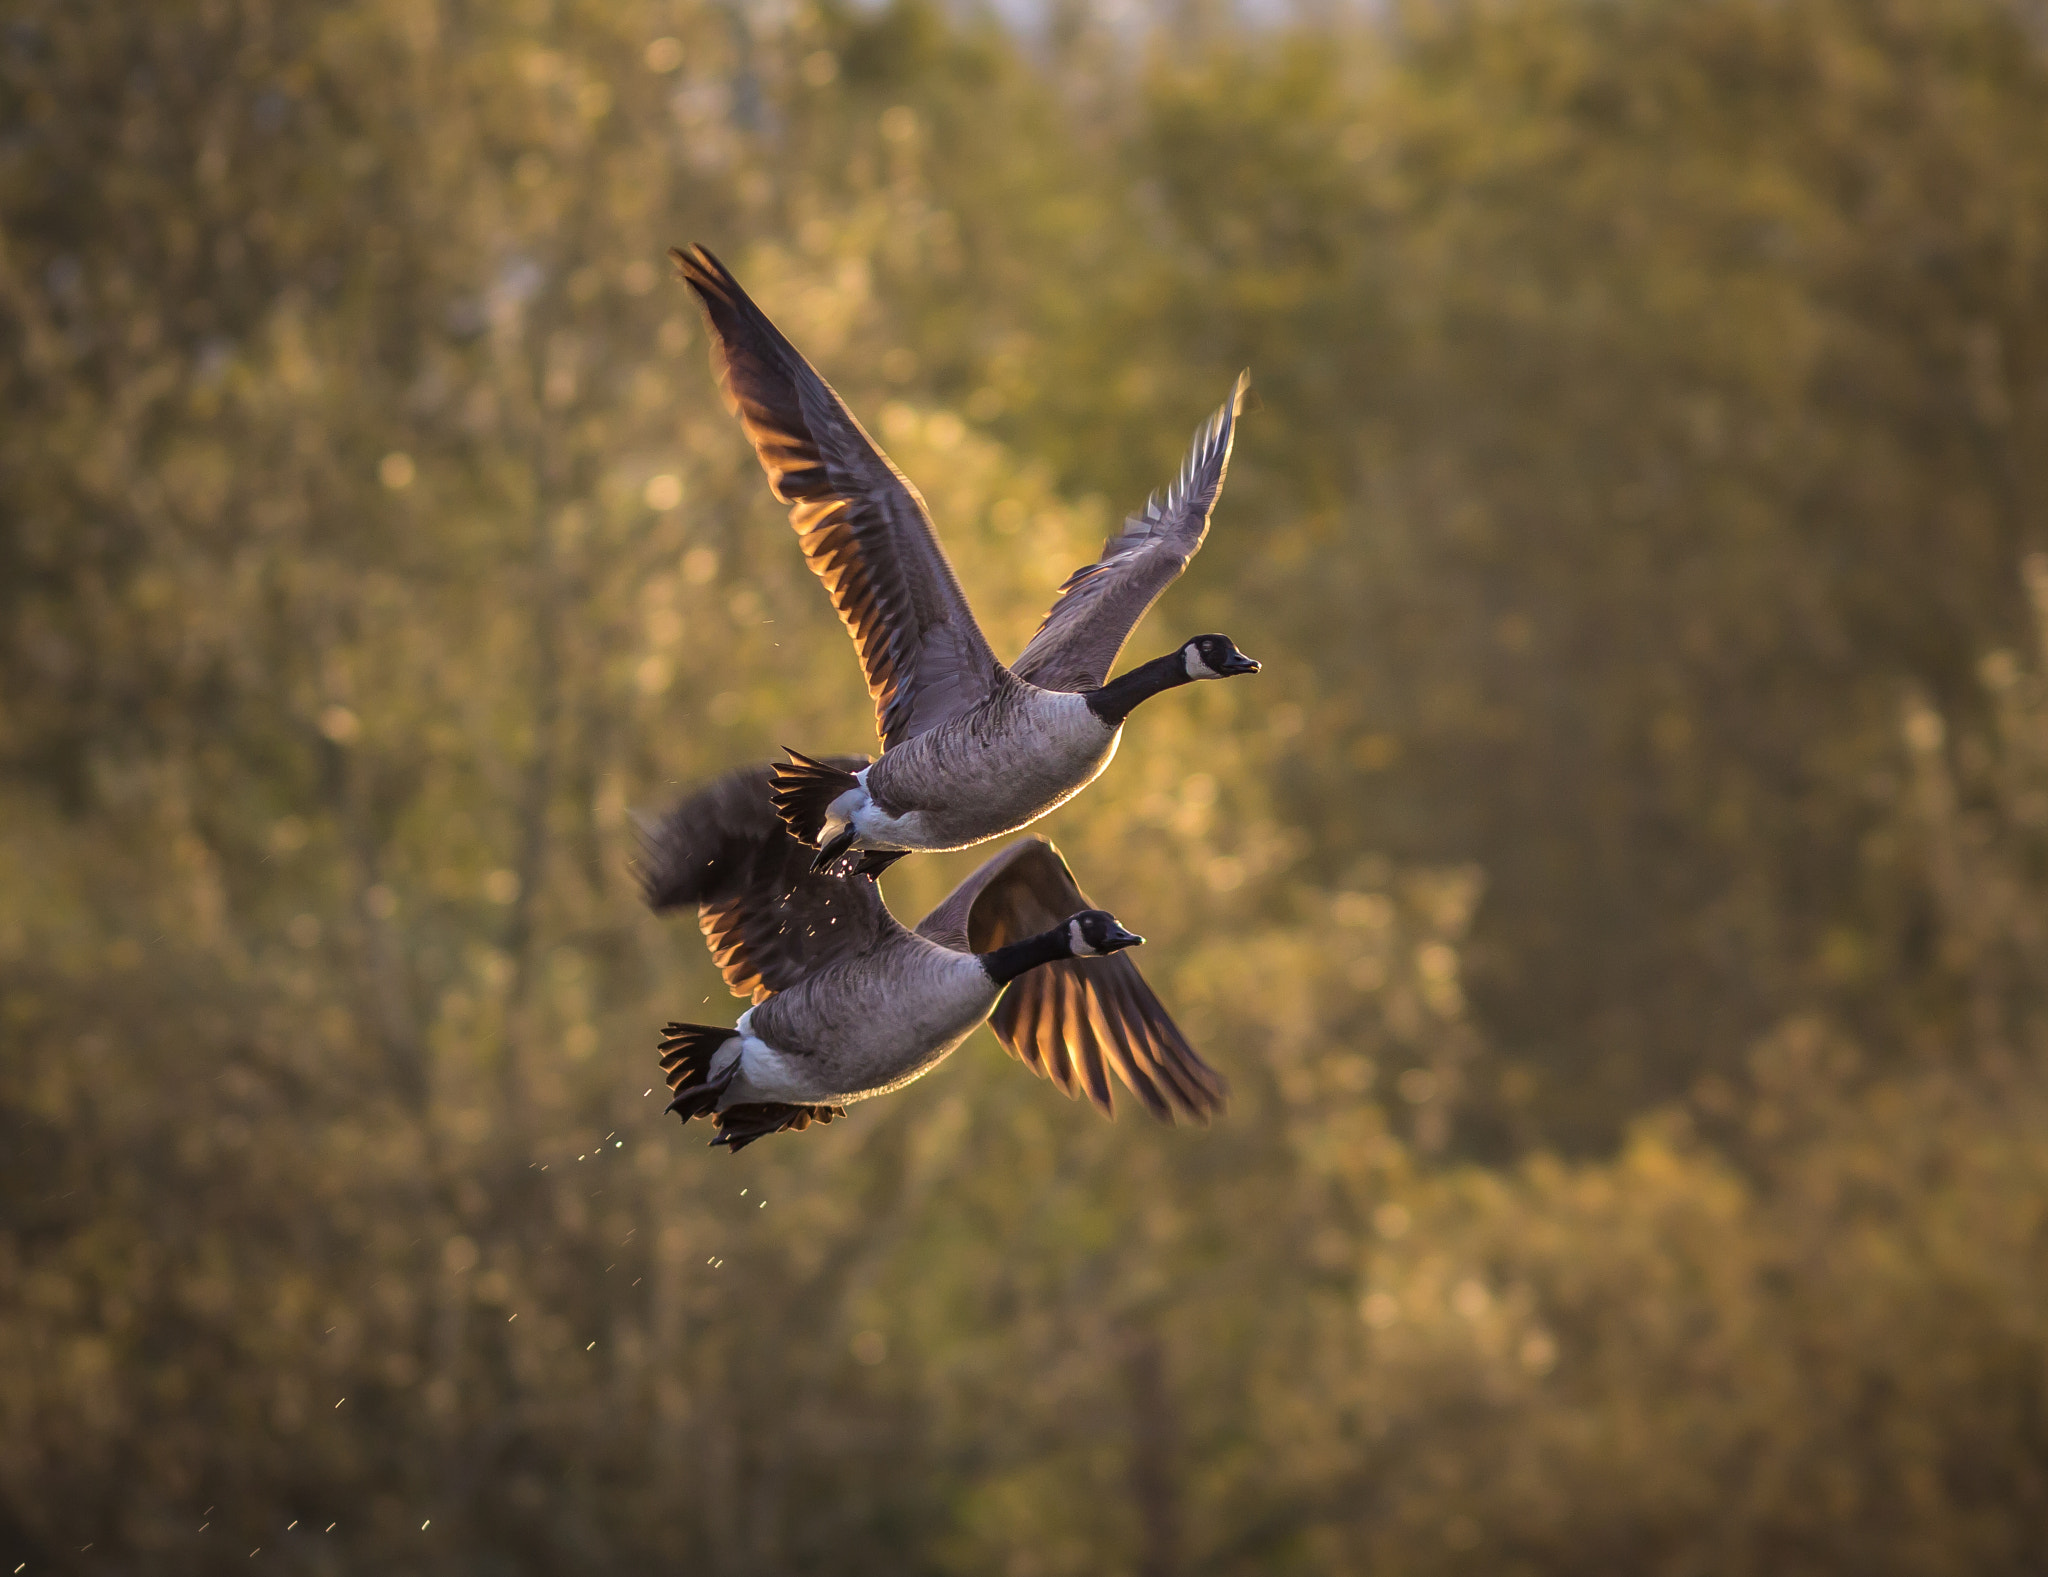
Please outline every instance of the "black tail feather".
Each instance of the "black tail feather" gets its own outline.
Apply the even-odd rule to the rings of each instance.
[[[734,1029],[672,1022],[665,1027],[660,1045],[662,1070],[674,1097],[667,1109],[678,1113],[686,1123],[700,1116],[713,1116],[731,1070],[723,1078],[713,1079],[710,1066],[717,1051],[738,1034]]]
[[[685,1122],[708,1115],[719,1131],[710,1144],[737,1151],[758,1138],[784,1131],[801,1131],[815,1122],[825,1123],[845,1114],[843,1107],[773,1103],[740,1103],[720,1112],[717,1105],[737,1066],[715,1078],[710,1065],[719,1050],[738,1034],[734,1029],[673,1022],[665,1027],[660,1045],[663,1074],[674,1097],[667,1109],[678,1113]]]
[[[785,747],[791,761],[774,766],[771,773],[771,796],[775,809],[793,836],[808,846],[818,847],[828,807],[841,794],[857,785],[855,774],[808,757]]]

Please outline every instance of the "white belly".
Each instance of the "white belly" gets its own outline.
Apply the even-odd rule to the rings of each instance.
[[[714,1077],[736,1057],[741,1065],[737,1076],[727,1087],[718,1104],[721,1110],[736,1104],[763,1102],[809,1103],[813,1098],[801,1092],[806,1083],[806,1059],[785,1052],[751,1031],[754,1009],[748,1009],[736,1022],[740,1040],[728,1043],[713,1061]]]
[[[855,774],[858,786],[839,795],[828,807],[819,834],[819,846],[828,845],[850,825],[855,832],[855,848],[879,850],[907,850],[926,847],[930,833],[925,813],[917,810],[894,816],[870,799],[866,785],[869,768]]]

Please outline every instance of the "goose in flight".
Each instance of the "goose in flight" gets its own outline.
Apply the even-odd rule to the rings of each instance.
[[[1255,673],[1260,667],[1222,634],[1203,634],[1109,682],[1108,673],[1133,628],[1201,546],[1224,478],[1249,374],[1198,433],[1179,477],[1106,543],[1099,559],[1069,575],[1037,633],[1009,668],[998,661],[976,621],[919,494],[874,443],[837,396],[707,249],[669,254],[709,319],[715,369],[777,497],[787,505],[806,561],[823,581],[858,650],[877,715],[883,755],[868,768],[851,773],[797,754],[774,773],[775,805],[796,838],[815,849],[820,870],[853,853],[859,870],[875,873],[907,851],[960,849],[1023,827],[1065,802],[1106,769],[1130,711],[1151,696],[1192,681]]]
[[[753,1001],[731,1028],[672,1022],[664,1031],[662,1067],[682,1119],[709,1116],[719,1131],[711,1143],[737,1150],[758,1138],[841,1116],[847,1103],[895,1090],[933,1068],[993,1013],[993,1030],[1007,1049],[1073,1097],[1084,1091],[1105,1114],[1113,1114],[1109,1069],[1160,1119],[1207,1119],[1224,1105],[1226,1082],[1195,1053],[1123,950],[1142,941],[1087,901],[1055,847],[1043,838],[1021,838],[984,863],[912,931],[895,921],[871,875],[813,871],[811,851],[788,834],[770,802],[770,768],[758,765],[716,779],[643,831],[642,884],[648,903],[659,912],[694,904],[711,953],[733,994]],[[865,756],[831,763],[858,771]]]

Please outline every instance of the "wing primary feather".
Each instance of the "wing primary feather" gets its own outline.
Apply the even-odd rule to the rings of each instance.
[[[1151,1104],[1155,1115],[1170,1121],[1176,1106],[1195,1116],[1201,1112],[1206,1104],[1177,1078],[1172,1059],[1161,1056],[1154,1024],[1120,986],[1105,996],[1105,1007],[1122,1025],[1121,1043],[1129,1047],[1133,1066],[1144,1077],[1151,1092]]]
[[[1062,584],[1047,615],[1012,669],[1016,676],[1040,687],[1073,692],[1100,687],[1136,625],[1201,547],[1228,468],[1238,415],[1250,390],[1249,372],[1240,373],[1226,402],[1199,429],[1178,475],[1163,493],[1154,493],[1116,536],[1107,540],[1097,560],[1074,571]]]
[[[1060,1025],[1063,1008],[1058,982],[1048,970],[1035,971],[1039,979],[1036,997],[1037,1015],[1032,1025],[1032,1032],[1039,1048],[1040,1058],[1053,1084],[1071,1099],[1078,1093],[1076,1075]]]
[[[991,1021],[999,1040],[1010,1054],[1040,1077],[1050,1077],[1035,1037],[1035,1013],[1031,1003],[1033,975],[1027,974],[1011,984],[1000,1001]]]
[[[1097,1004],[1106,1026],[1106,1040],[1118,1053],[1117,1068],[1121,1078],[1153,1116],[1164,1121],[1172,1121],[1172,1107],[1159,1088],[1157,1081],[1149,1070],[1142,1034],[1134,1035],[1132,1026],[1118,1010],[1114,995],[1103,989],[1098,992]]]
[[[729,405],[738,415],[776,498],[787,505],[806,561],[819,577],[857,648],[885,747],[893,746],[982,700],[1003,678],[920,498],[827,384],[707,248],[670,251],[679,274],[699,299],[711,328],[714,366]]]
[[[1070,985],[1072,1000],[1069,1034],[1075,1046],[1078,1060],[1085,1073],[1087,1092],[1091,1101],[1105,1116],[1113,1119],[1115,1111],[1109,1076],[1108,1060],[1113,1054],[1114,1042],[1108,1037],[1099,1035],[1091,1007],[1091,990],[1080,969],[1076,967]]]
[[[1169,1090],[1176,1094],[1187,1113],[1203,1123],[1222,1110],[1227,1097],[1228,1083],[1202,1060],[1134,968],[1116,995],[1119,1014],[1133,1026],[1132,1035],[1142,1041],[1148,1059],[1163,1075]]]

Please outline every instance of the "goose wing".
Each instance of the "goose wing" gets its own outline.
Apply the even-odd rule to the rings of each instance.
[[[1107,541],[1098,560],[1074,572],[1061,587],[1046,618],[1011,670],[1016,676],[1042,688],[1075,692],[1101,687],[1133,628],[1168,586],[1179,577],[1206,537],[1210,517],[1223,483],[1233,443],[1235,422],[1249,391],[1249,372],[1240,374],[1227,401],[1198,432],[1180,474],[1164,496],[1153,494],[1143,511],[1128,518],[1121,533]]]
[[[1008,985],[989,1022],[1006,1049],[1073,1098],[1084,1092],[1105,1114],[1114,1115],[1108,1068],[1160,1119],[1171,1122],[1178,1113],[1202,1122],[1223,1109],[1228,1085],[1190,1046],[1127,953],[1062,960],[1029,971]],[[1053,843],[1031,836],[1012,843],[981,866],[917,927],[919,933],[946,946],[981,953],[1047,930],[1090,905]]]
[[[701,301],[712,328],[713,360],[729,404],[739,415],[776,498],[787,504],[806,561],[825,585],[858,650],[886,750],[981,701],[997,681],[1001,668],[975,619],[918,492],[877,447],[836,395],[707,249],[670,251],[680,275]]]
[[[728,773],[682,801],[661,819],[641,826],[642,856],[637,872],[648,904],[659,913],[694,903],[711,954],[733,995],[758,1001],[824,966],[867,949],[894,923],[872,878],[811,874],[814,851],[788,835],[770,800],[769,767],[762,765]],[[867,764],[867,757],[830,757],[831,764],[855,771]]]

